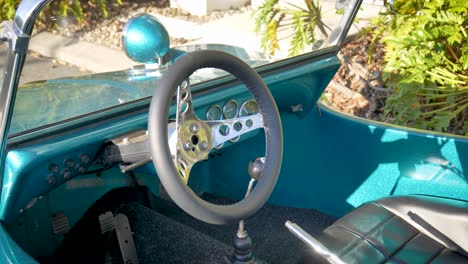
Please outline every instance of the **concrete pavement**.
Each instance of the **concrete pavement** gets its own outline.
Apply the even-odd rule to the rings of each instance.
[[[53,58],[74,65],[92,72],[104,72],[121,70],[130,68],[135,63],[127,57],[123,51],[110,48],[97,44],[79,40],[75,38],[71,38],[53,34],[48,32],[43,32],[34,36],[31,40],[29,47],[29,49],[44,56]],[[120,34],[120,32],[116,32],[116,34]]]
[[[42,57],[37,54],[34,54],[34,52],[29,52],[22,74],[20,80],[20,85],[30,82],[35,81],[41,80],[52,79],[67,76],[76,76],[80,75],[89,74],[90,72],[86,70],[80,68],[76,66],[71,65],[57,62],[55,59]],[[5,63],[7,51],[7,46],[4,44],[0,44],[0,69],[3,69]]]

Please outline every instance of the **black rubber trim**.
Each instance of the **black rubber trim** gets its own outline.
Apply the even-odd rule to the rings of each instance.
[[[225,224],[249,217],[264,205],[274,188],[281,168],[283,145],[282,126],[277,107],[273,97],[266,85],[256,71],[236,57],[224,52],[209,50],[204,50],[188,53],[175,62],[165,74],[153,95],[149,113],[148,127],[153,161],[161,181],[168,193],[177,205],[193,216],[203,221],[214,224]],[[196,70],[209,67],[225,70],[239,79],[250,91],[259,105],[260,112],[263,116],[266,143],[265,166],[260,180],[250,195],[246,199],[231,205],[216,205],[205,201],[200,198],[186,185],[181,180],[172,161],[168,145],[167,122],[169,108],[178,85]]]

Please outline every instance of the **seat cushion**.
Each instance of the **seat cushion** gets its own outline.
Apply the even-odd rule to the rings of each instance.
[[[468,202],[428,196],[401,196],[387,198],[364,204],[339,220],[322,232],[318,239],[322,243],[346,263],[468,263],[467,249],[468,245]],[[324,262],[321,256],[310,250],[300,259],[304,263],[317,263]]]

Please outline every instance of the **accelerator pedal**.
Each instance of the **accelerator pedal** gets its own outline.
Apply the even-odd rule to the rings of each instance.
[[[136,249],[131,230],[129,222],[127,216],[123,214],[118,214],[114,217],[112,212],[109,211],[99,216],[99,220],[101,229],[101,234],[107,234],[111,233],[115,231],[116,235],[123,261],[123,263],[128,264],[139,264]],[[112,261],[109,254],[106,254],[106,263],[111,263]]]

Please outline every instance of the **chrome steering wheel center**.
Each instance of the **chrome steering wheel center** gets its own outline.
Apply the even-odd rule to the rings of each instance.
[[[206,159],[210,150],[211,150],[213,145],[212,140],[211,128],[203,122],[197,119],[184,120],[183,123],[179,125],[178,137],[179,137],[178,143],[178,147],[179,153],[183,159],[188,161],[192,163],[196,163],[198,161]]]

